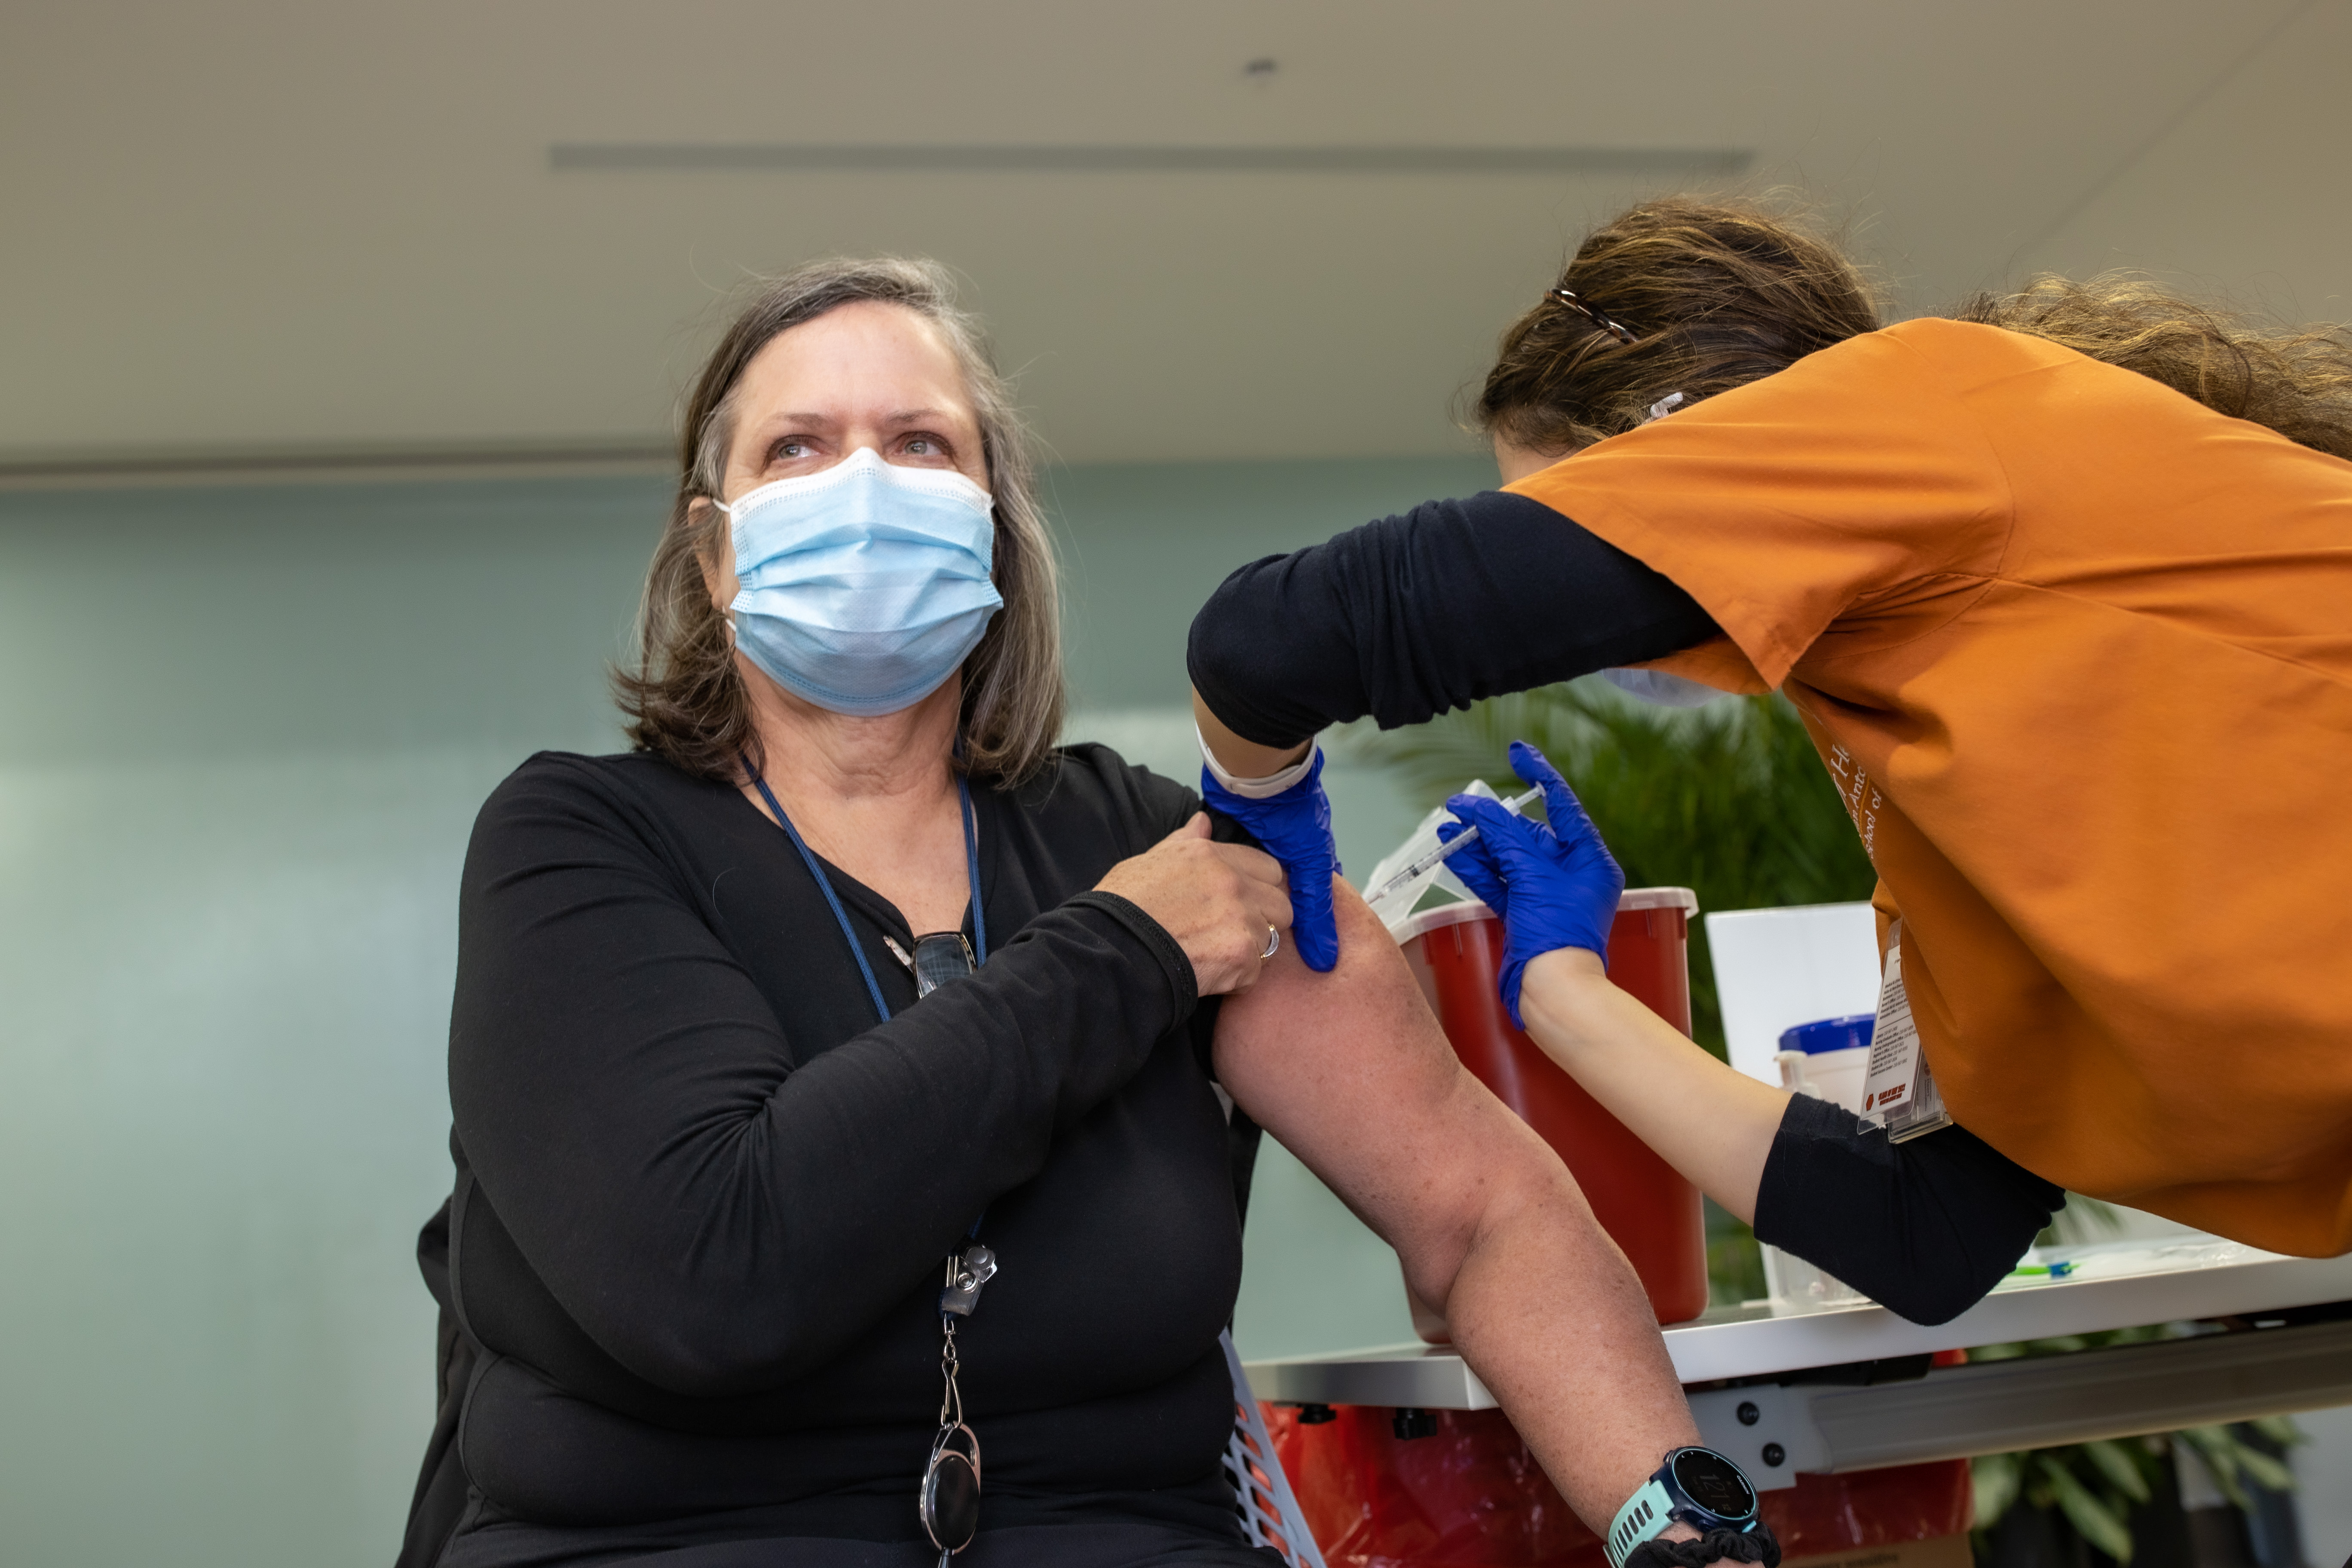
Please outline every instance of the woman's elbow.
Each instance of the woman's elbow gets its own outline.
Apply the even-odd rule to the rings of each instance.
[[[724,1298],[722,1292],[685,1290],[641,1299],[628,1321],[600,1325],[594,1335],[607,1353],[634,1376],[668,1394],[695,1398],[728,1397],[757,1392],[786,1382],[821,1362],[831,1350],[789,1305],[767,1297],[756,1303]]]
[[[2048,1211],[2022,1203],[2006,1206],[1987,1203],[1983,1206],[1911,1218],[1895,1252],[1905,1261],[1885,1279],[1885,1292],[1865,1291],[1897,1314],[1924,1327],[1947,1323],[1976,1305],[2001,1283],[2048,1222]]]
[[[1934,1225],[1908,1226],[1902,1235],[1884,1237],[1883,1259],[1843,1258],[1821,1265],[1833,1275],[1902,1318],[1922,1326],[1937,1326],[1951,1321],[1981,1301],[2006,1276],[2024,1245],[2010,1249],[1970,1245],[1970,1238]]]
[[[1890,1282],[1872,1298],[1898,1316],[1919,1326],[1940,1326],[1958,1318],[1984,1298],[2001,1276],[1980,1281],[1953,1272],[1939,1270],[1923,1276],[1915,1274]]]
[[[1186,663],[1191,682],[1213,712],[1230,723],[1233,693],[1246,689],[1264,674],[1252,655],[1253,641],[1247,631],[1249,612],[1244,585],[1252,569],[1244,567],[1223,581],[1195,615],[1187,638]]]

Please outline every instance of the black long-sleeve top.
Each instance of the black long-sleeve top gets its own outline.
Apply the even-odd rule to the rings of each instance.
[[[1384,728],[1412,724],[1484,698],[1674,654],[1718,635],[1710,615],[1669,579],[1538,500],[1497,490],[1462,500],[1434,501],[1339,534],[1324,544],[1255,562],[1231,574],[1193,620],[1187,650],[1191,681],[1211,710],[1239,736],[1266,746],[1294,746],[1328,725],[1370,716]],[[1799,1097],[1784,1118],[1763,1175],[1755,1224],[1759,1238],[1806,1258],[1912,1320],[1933,1324],[1954,1317],[1996,1284],[2063,1201],[2063,1193],[1958,1128],[1895,1146],[1837,1108]]]
[[[1954,1318],[1998,1285],[2065,1200],[2064,1192],[2000,1154],[1964,1128],[1954,1126],[1897,1144],[1841,1107],[1800,1093],[1785,1110],[1759,1185],[1753,1228],[1759,1239],[1801,1257],[1908,1320],[1931,1326]]]
[[[761,1538],[915,1539],[915,1495],[940,1406],[941,1262],[979,1215],[1002,1269],[959,1334],[966,1410],[984,1446],[986,1528],[1073,1517],[1152,1521],[1211,1539],[1232,1532],[1231,1501],[1215,1472],[1233,1412],[1218,1334],[1232,1314],[1242,1257],[1227,1128],[1206,1062],[1214,1007],[1200,1005],[1182,950],[1136,906],[1087,889],[1116,862],[1150,847],[1199,807],[1193,793],[1092,747],[1073,747],[1018,793],[974,788],[989,962],[923,999],[883,940],[913,941],[896,909],[836,868],[830,874],[895,1016],[880,1024],[837,923],[784,834],[738,793],[646,757],[537,756],[500,786],[480,813],[464,874],[450,1061],[457,1178],[445,1228],[454,1402],[418,1496],[474,1500],[445,1565],[537,1563],[583,1547],[688,1540],[694,1519]]]
[[[1188,643],[1191,681],[1218,718],[1244,738],[1266,746],[1294,746],[1328,725],[1370,715],[1384,728],[1412,724],[1487,697],[1664,656],[1717,636],[1717,625],[1690,595],[1641,562],[1533,500],[1499,490],[1460,500],[1439,500],[1339,535],[1325,544],[1257,561],[1233,572],[1196,616]]]

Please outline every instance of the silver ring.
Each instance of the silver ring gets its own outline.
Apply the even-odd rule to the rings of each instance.
[[[1270,923],[1268,927],[1268,943],[1258,956],[1262,963],[1270,960],[1279,949],[1281,938],[1278,927]]]

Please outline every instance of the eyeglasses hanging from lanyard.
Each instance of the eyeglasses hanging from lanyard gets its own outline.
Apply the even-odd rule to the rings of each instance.
[[[957,1322],[973,1312],[982,1289],[999,1270],[992,1250],[977,1241],[984,1213],[971,1224],[963,1250],[949,1255],[939,1305],[942,1334],[943,1395],[938,1428],[918,1494],[919,1516],[932,1544],[940,1550],[942,1568],[977,1535],[981,1493],[981,1458],[978,1438],[965,1421],[958,1380]],[[972,937],[968,944],[960,931],[929,933],[916,940],[909,965],[916,976],[919,1001],[947,982],[972,973],[988,957],[977,849],[976,822],[968,784],[960,774],[957,780],[966,849]],[[838,924],[882,1022],[892,1017],[872,967],[827,875],[759,772],[745,758],[744,770],[809,869]]]
[[[971,973],[988,955],[977,851],[976,823],[968,784],[960,774],[957,781],[964,835],[972,928],[972,946],[966,947],[961,932],[934,933],[917,939],[914,954],[919,1001],[945,980]],[[873,970],[823,865],[807,846],[761,773],[745,759],[740,764],[805,864],[836,921],[881,1021],[887,1022],[892,1016]]]

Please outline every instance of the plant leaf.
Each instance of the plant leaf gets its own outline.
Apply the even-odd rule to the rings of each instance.
[[[2256,1418],[2248,1423],[2263,1437],[2283,1447],[2292,1447],[2310,1441],[2308,1435],[2303,1432],[2289,1416],[2274,1415]]]
[[[2007,1453],[1977,1457],[1971,1464],[1974,1501],[1973,1529],[1991,1528],[2009,1510],[2019,1497],[2022,1472],[2020,1454]]]
[[[2175,1436],[2186,1441],[2204,1462],[2216,1485],[2229,1502],[2242,1510],[2251,1505],[2239,1478],[2239,1445],[2224,1427],[2210,1426],[2182,1429]]]
[[[2260,1450],[2242,1444],[2237,1451],[2238,1461],[2246,1479],[2257,1486],[2273,1492],[2288,1492],[2296,1489],[2295,1479],[2291,1469],[2279,1459]]]
[[[2120,1234],[2125,1221],[2120,1212],[2113,1204],[2069,1192],[2066,1196],[2065,1213],[2076,1215],[2087,1229],[2105,1231],[2110,1234]]]
[[[2132,1454],[2119,1444],[2110,1440],[2096,1440],[2081,1445],[2082,1452],[2114,1489],[2133,1503],[2145,1503],[2150,1500],[2153,1492],[2140,1466]]]
[[[2076,1531],[2089,1543],[2121,1563],[2130,1563],[2135,1545],[2129,1530],[2063,1465],[2047,1453],[2039,1456],[2039,1465],[2058,1505]]]

